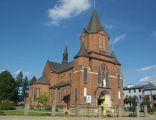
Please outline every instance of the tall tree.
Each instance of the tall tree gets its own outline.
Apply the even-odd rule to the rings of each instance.
[[[8,72],[8,71],[4,71],[0,73],[0,100],[2,100],[6,99],[15,101],[16,99],[16,83],[14,79],[11,74],[11,73]]]
[[[37,79],[34,75],[30,81],[30,87],[36,80],[37,82]]]
[[[17,74],[16,78],[18,85],[18,87],[22,87],[23,81],[23,72],[21,71]]]
[[[18,87],[17,86],[18,92],[18,101],[23,101],[24,100],[23,91],[23,72],[21,71],[17,74],[16,79],[17,83]]]
[[[28,79],[28,77],[26,76],[23,81],[23,87],[22,85],[23,89],[22,88],[23,91],[23,97],[25,98],[27,94],[29,86]]]

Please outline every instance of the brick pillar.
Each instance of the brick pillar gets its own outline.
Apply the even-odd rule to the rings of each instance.
[[[76,103],[75,112],[75,116],[78,117],[79,117],[79,106],[77,101]]]

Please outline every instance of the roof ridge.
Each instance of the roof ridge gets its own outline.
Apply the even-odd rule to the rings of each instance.
[[[74,63],[74,60],[66,64],[57,63],[52,61],[48,61],[48,65],[49,63],[50,69],[54,72],[59,73],[65,70],[67,70],[73,67]]]

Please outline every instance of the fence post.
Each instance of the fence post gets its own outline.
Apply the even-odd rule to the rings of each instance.
[[[51,114],[51,116],[55,117],[56,113],[56,105],[52,105]]]
[[[148,112],[147,105],[144,105],[144,113],[145,117],[148,117]]]
[[[25,103],[24,114],[26,116],[28,116],[29,111],[29,107],[30,108],[28,103]]]
[[[140,117],[139,110],[139,104],[137,104],[136,109],[136,116],[139,117]]]

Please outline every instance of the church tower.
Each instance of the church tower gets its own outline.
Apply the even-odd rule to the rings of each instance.
[[[80,38],[80,43],[81,45],[84,41],[85,47],[86,48],[88,52],[93,52],[106,54],[106,56],[109,52],[109,37],[107,33],[101,23],[98,16],[95,8],[94,7],[92,14],[92,16],[87,27],[88,28],[85,28]]]

